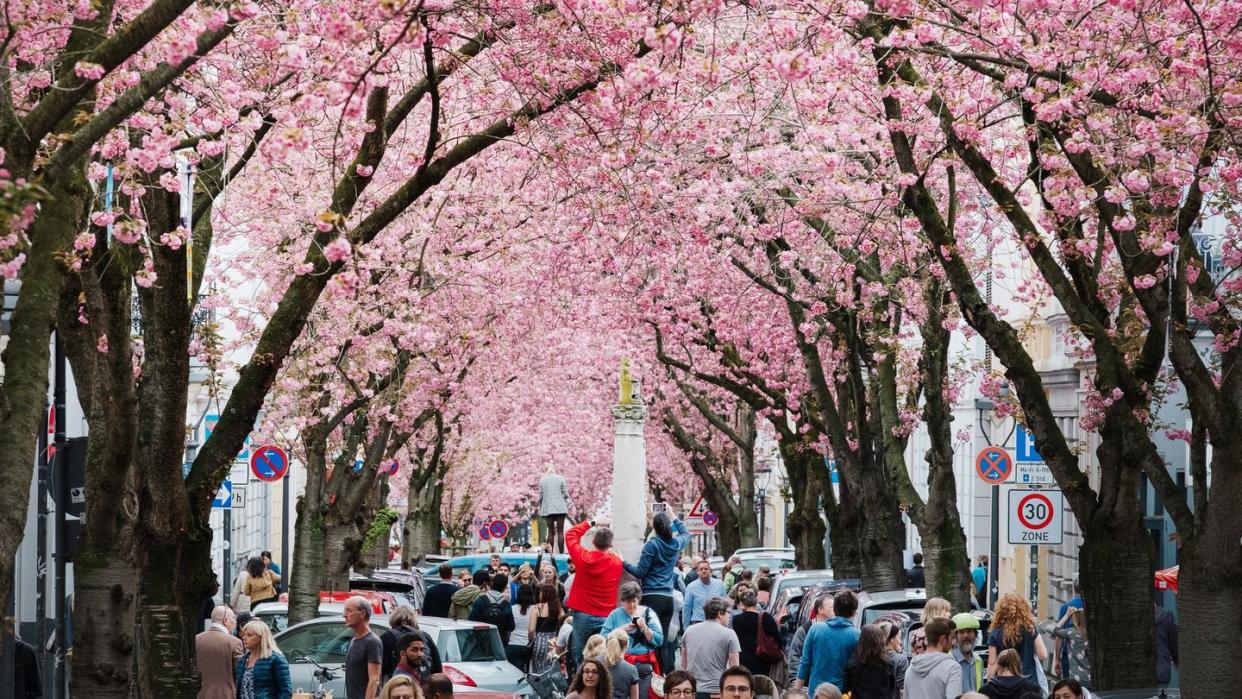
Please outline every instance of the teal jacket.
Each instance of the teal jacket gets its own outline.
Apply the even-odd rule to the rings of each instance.
[[[292,687],[288,662],[280,652],[275,652],[266,658],[261,658],[256,661],[253,670],[254,687],[256,699],[292,699]],[[240,696],[243,679],[250,652],[246,651],[239,660],[235,672],[235,685]]]

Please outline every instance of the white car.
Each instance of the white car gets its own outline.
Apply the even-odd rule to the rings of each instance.
[[[420,616],[418,623],[420,629],[432,637],[440,654],[444,672],[456,686],[466,691],[483,690],[511,694],[530,694],[530,688],[523,683],[524,673],[506,661],[505,649],[494,625]],[[326,616],[294,625],[277,634],[276,642],[288,661],[294,690],[314,691],[316,684],[314,677],[317,664],[331,669],[336,677],[324,687],[339,697],[345,696],[343,665],[353,634],[340,616]],[[371,628],[378,635],[389,629],[384,617],[371,617]]]

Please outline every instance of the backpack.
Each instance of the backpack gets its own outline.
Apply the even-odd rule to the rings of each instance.
[[[502,597],[500,601],[492,600],[489,596],[486,605],[480,617],[480,621],[496,626],[499,629],[503,629],[507,621],[512,621],[512,616],[508,602]]]
[[[779,641],[767,632],[763,622],[768,615],[764,612],[760,612],[757,624],[755,655],[759,660],[770,663],[778,662],[783,659],[784,654]]]

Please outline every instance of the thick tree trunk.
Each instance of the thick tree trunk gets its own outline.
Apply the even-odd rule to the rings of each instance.
[[[289,582],[289,623],[293,624],[315,618],[318,614],[320,583],[323,579],[325,532],[320,508],[313,504],[308,481],[308,493],[298,500],[292,565],[293,574]]]
[[[172,543],[151,542],[146,551],[144,568],[140,589],[140,604],[137,623],[138,651],[138,697],[177,698],[191,699],[197,696],[200,680],[195,659],[195,637],[202,623],[197,615],[204,592],[209,589],[212,573],[210,563],[211,533],[209,529],[205,531],[195,531]]]
[[[74,562],[73,648],[70,693],[73,697],[130,698],[133,679],[136,640],[134,635],[137,600],[137,569],[129,563],[128,554],[122,545],[111,551],[101,546],[87,547],[84,541]]]
[[[741,532],[736,515],[732,511],[733,507],[723,507],[719,509],[708,500],[709,505],[719,518],[718,522],[715,528],[715,538],[718,552],[722,557],[727,557],[742,546]]]
[[[1235,442],[1223,438],[1214,440],[1210,505],[1195,513],[1201,522],[1194,536],[1184,542],[1180,566],[1177,611],[1179,616],[1181,685],[1184,696],[1209,699],[1236,697],[1242,682],[1242,663],[1238,662],[1242,641],[1239,622],[1242,617],[1242,545],[1242,456]]]
[[[1079,551],[1079,575],[1083,593],[1094,689],[1142,688],[1154,686],[1154,645],[1153,628],[1154,614],[1153,555],[1151,542],[1139,518],[1135,516],[1126,527],[1118,527],[1107,521],[1083,527],[1083,542]]]
[[[341,591],[349,589],[350,572],[361,554],[363,535],[353,521],[341,521],[331,510],[324,519],[324,528],[322,556],[322,566],[323,576],[321,586],[323,590]]]
[[[782,437],[779,445],[789,484],[789,495],[792,499],[792,507],[786,523],[790,544],[795,548],[795,562],[800,569],[807,570],[821,569],[826,566],[824,543],[827,528],[820,512],[821,495],[826,503],[824,510],[831,512],[837,511],[832,502],[832,491],[825,493],[822,489],[828,478],[818,478],[815,469],[825,470],[822,456],[800,440],[790,444],[788,438]]]
[[[863,485],[863,489],[870,492],[860,497],[858,510],[861,520],[857,533],[859,550],[862,562],[861,576],[865,589],[874,591],[895,590],[904,588],[906,584],[905,573],[902,563],[902,552],[904,548],[904,523],[890,493],[884,492],[882,484],[871,481]]]
[[[408,512],[403,522],[403,565],[411,566],[417,563],[424,555],[440,553],[440,543],[442,527],[441,517],[442,495],[442,484],[432,483],[417,493],[410,493]]]
[[[925,557],[925,583],[928,596],[942,597],[950,602],[953,609],[971,609],[970,563],[960,519],[955,509],[951,516],[940,517],[933,522],[925,517],[923,526],[919,527],[923,553]]]

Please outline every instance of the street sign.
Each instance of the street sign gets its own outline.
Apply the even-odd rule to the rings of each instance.
[[[492,521],[488,527],[489,533],[493,539],[503,539],[509,534],[509,527],[506,522],[498,519]]]
[[[472,520],[472,528],[476,529],[481,528],[484,524],[483,518],[479,516],[475,516]]]
[[[705,512],[702,518],[704,525],[711,527],[715,527],[719,520],[719,518],[717,514],[711,511]]]
[[[231,509],[233,500],[233,484],[229,481],[225,479],[221,484],[212,503],[212,509]]]
[[[232,482],[236,485],[246,486],[250,480],[251,473],[250,469],[246,463],[239,462],[235,462],[231,464],[228,480]]]
[[[478,535],[480,540],[486,541],[491,538],[489,527],[485,526],[479,528]]]
[[[652,512],[654,514],[668,511],[668,507],[667,503],[663,502],[653,502],[651,506]]]
[[[1018,461],[1016,465],[1016,484],[1034,486],[1054,486],[1056,481],[1049,467],[1043,462],[1024,462]]]
[[[256,477],[263,481],[270,482],[278,481],[285,476],[289,468],[289,459],[284,450],[274,445],[263,445],[254,450],[250,459],[251,470]]]
[[[686,519],[697,519],[702,518],[707,509],[702,496],[700,495],[694,503]]]
[[[203,441],[205,442],[211,435],[216,425],[220,419],[219,415],[212,414],[205,416],[203,420],[204,436]],[[252,439],[248,435],[244,441],[244,445],[235,458],[235,460],[246,461],[251,457],[249,447]]]
[[[387,475],[394,476],[398,473],[399,469],[399,460],[394,459],[389,466]]]
[[[1004,448],[996,446],[988,446],[979,452],[976,458],[976,472],[980,479],[990,485],[998,485],[1008,480],[1012,475],[1014,471],[1013,459]]]
[[[246,500],[246,494],[247,488],[243,486],[234,485],[231,507],[232,510],[244,509]]]
[[[1063,503],[1061,490],[1011,490],[1008,496],[1009,514],[1008,539],[1010,544],[1023,544],[1038,545],[1061,544],[1063,539]]]
[[[1022,424],[1016,424],[1016,451],[1015,460],[1018,462],[1044,462],[1043,458],[1035,448],[1035,441],[1033,437]]]

